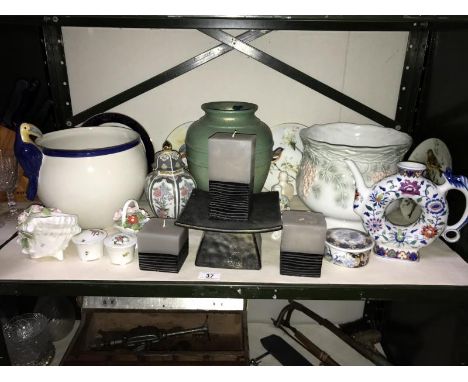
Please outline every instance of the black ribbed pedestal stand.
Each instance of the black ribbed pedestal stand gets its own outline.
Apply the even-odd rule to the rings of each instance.
[[[182,213],[174,223],[179,226],[205,231],[198,250],[195,265],[204,267],[238,269],[261,269],[261,238],[260,233],[274,231],[282,229],[282,225],[279,201],[279,194],[275,192],[269,192],[252,194],[250,211],[248,220],[244,221],[210,219],[210,197],[209,192],[198,189],[194,189]]]

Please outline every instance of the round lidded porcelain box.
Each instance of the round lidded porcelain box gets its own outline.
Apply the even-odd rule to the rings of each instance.
[[[345,228],[335,228],[327,230],[326,234],[325,259],[334,264],[350,268],[356,268],[364,266],[368,263],[369,259],[374,243],[371,237],[366,233],[357,230]]]
[[[120,265],[124,265],[129,263],[133,260],[137,239],[136,235],[131,234],[127,233],[117,233],[108,237],[104,240],[104,244],[106,252],[109,256],[113,264]]]
[[[82,261],[91,261],[99,259],[103,256],[103,242],[107,235],[106,231],[99,229],[91,229],[87,230],[84,230],[79,234],[72,237],[72,241],[75,245],[77,249],[79,256]]]

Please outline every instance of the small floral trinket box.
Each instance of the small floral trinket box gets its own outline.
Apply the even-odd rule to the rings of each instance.
[[[73,237],[72,241],[75,245],[77,249],[78,254],[81,260],[86,262],[100,259],[103,255],[103,242],[107,235],[106,231],[99,229],[87,229],[89,230],[84,230],[79,234]]]
[[[104,241],[104,244],[106,252],[109,256],[113,264],[120,265],[124,265],[129,263],[133,261],[137,239],[136,235],[128,233],[117,233],[107,237]]]
[[[374,243],[370,235],[357,230],[345,228],[335,228],[327,230],[326,238],[325,259],[334,264],[350,268],[356,268],[364,266],[368,263],[369,259]]]

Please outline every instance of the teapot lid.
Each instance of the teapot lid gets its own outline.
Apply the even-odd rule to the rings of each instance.
[[[163,144],[162,148],[163,149],[155,153],[154,161],[152,166],[153,170],[162,171],[177,171],[183,169],[185,167],[180,154],[178,151],[172,149],[172,146],[170,142],[166,140]]]

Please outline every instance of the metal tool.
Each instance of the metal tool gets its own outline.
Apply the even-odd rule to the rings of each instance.
[[[261,362],[262,359],[268,355],[271,354],[270,351],[266,351],[266,352],[257,357],[250,360],[250,365],[254,366],[258,366]]]
[[[324,365],[339,365],[328,354],[319,348],[308,339],[299,331],[291,326],[290,322],[293,311],[296,310],[300,311],[308,316],[329,330],[347,344],[376,365],[385,366],[392,365],[389,361],[377,351],[369,348],[357,341],[345,333],[331,322],[323,318],[303,305],[295,301],[291,301],[288,305],[282,309],[278,316],[277,320],[273,320],[274,325],[282,330],[314,355],[321,360]],[[284,328],[287,328],[293,331],[294,336],[293,336]]]
[[[260,364],[260,360],[270,354],[278,360],[282,365],[289,366],[313,366],[309,361],[283,339],[276,335],[269,335],[271,336],[264,337],[260,340],[263,346],[266,350],[268,351],[255,358],[250,360],[250,365],[258,366]]]
[[[295,328],[290,325],[288,321],[280,325],[276,325],[275,321],[273,320],[276,326],[280,328],[284,333],[301,345],[318,359],[321,361],[320,366],[339,366],[339,364],[327,353],[321,349],[311,341],[301,332]],[[293,335],[290,334],[286,328],[290,329],[293,333]]]
[[[137,352],[146,350],[150,350],[152,344],[158,343],[172,337],[198,333],[209,334],[208,327],[205,323],[204,326],[188,329],[168,331],[151,326],[139,326],[128,331],[99,331],[101,337],[97,339],[95,343],[91,345],[91,349],[96,350],[107,350],[115,348],[127,348]]]

